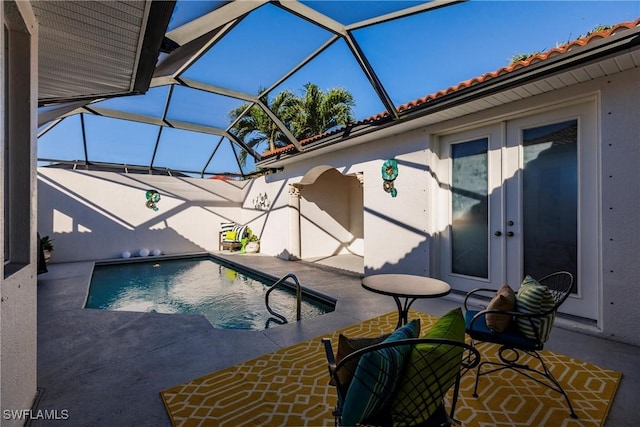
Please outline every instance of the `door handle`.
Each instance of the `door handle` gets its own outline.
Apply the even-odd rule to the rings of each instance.
[[[514,232],[510,231],[508,233],[507,231],[507,236],[510,237],[514,236]]]
[[[496,231],[494,234],[494,235],[499,237],[500,235],[501,237],[502,233],[501,231]]]

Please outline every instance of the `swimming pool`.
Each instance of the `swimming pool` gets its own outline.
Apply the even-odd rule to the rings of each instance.
[[[265,304],[265,294],[274,280],[270,280],[218,259],[205,256],[184,258],[162,258],[95,265],[86,301],[85,308],[124,311],[189,314],[203,314],[214,327],[225,329],[239,329],[262,330],[278,324],[267,310]],[[291,321],[296,320],[296,299],[294,291],[285,287],[280,287],[272,292],[269,298],[271,308]],[[311,318],[334,310],[335,303],[303,292],[301,319]]]

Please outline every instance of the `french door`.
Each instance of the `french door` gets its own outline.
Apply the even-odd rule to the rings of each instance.
[[[440,137],[441,159],[439,175],[447,181],[440,191],[445,194],[440,212],[448,218],[446,230],[442,233],[441,271],[443,278],[455,289],[465,292],[477,287],[498,287],[506,283],[516,290],[525,274],[538,278],[555,271],[568,270],[576,279],[571,296],[560,311],[591,319],[598,319],[599,295],[597,148],[597,124],[594,103],[586,103],[551,112],[543,113]]]

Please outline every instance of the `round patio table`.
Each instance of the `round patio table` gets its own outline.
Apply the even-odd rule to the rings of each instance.
[[[441,280],[428,277],[405,274],[379,274],[364,277],[361,283],[363,288],[372,292],[393,297],[398,309],[398,313],[399,317],[396,329],[400,327],[408,322],[408,311],[415,300],[421,298],[435,298],[444,296],[449,294],[451,290],[449,284]]]

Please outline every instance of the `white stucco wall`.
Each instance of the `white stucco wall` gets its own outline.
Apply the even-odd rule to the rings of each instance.
[[[280,186],[300,182],[306,173],[318,165],[332,166],[343,175],[363,174],[364,180],[362,195],[364,207],[362,217],[354,210],[348,215],[353,234],[330,223],[339,221],[329,219],[328,214],[304,199],[305,189],[303,189],[303,204],[301,208],[304,217],[302,225],[307,234],[303,240],[303,257],[326,255],[337,249],[339,238],[351,238],[350,234],[356,235],[362,226],[363,240],[354,240],[353,252],[364,255],[365,273],[370,274],[378,272],[404,272],[424,275],[429,273],[429,240],[427,187],[431,178],[427,171],[428,153],[426,135],[422,129],[393,137],[393,144],[378,141],[331,152],[287,166],[283,172],[267,177],[269,184]],[[394,198],[384,190],[381,169],[384,161],[393,157],[399,162],[399,175],[395,182],[399,194]],[[336,202],[350,204],[355,203],[351,194],[356,189],[350,187],[349,191],[335,188],[331,190]],[[338,177],[328,177],[323,185],[330,186]],[[315,190],[312,190],[311,200],[316,197]]]
[[[178,178],[163,176],[122,174],[103,172],[73,171],[58,169],[38,168],[38,192],[39,196],[38,229],[41,235],[48,235],[54,239],[54,254],[51,262],[61,262],[117,258],[125,251],[136,255],[141,248],[158,249],[167,254],[217,250],[220,223],[229,221],[242,222],[242,205],[245,193],[246,182]],[[158,191],[161,197],[156,211],[146,207],[146,191],[151,189]]]
[[[381,272],[409,272],[417,274],[437,274],[437,247],[431,244],[443,226],[443,218],[435,216],[437,199],[432,193],[437,184],[430,172],[438,156],[431,153],[431,136],[517,117],[521,117],[581,101],[586,96],[597,101],[600,134],[596,170],[581,170],[580,174],[598,174],[600,185],[599,212],[594,213],[601,221],[591,232],[598,236],[600,259],[599,271],[600,315],[596,326],[575,326],[587,332],[634,344],[640,345],[637,327],[640,323],[640,293],[636,291],[635,278],[640,277],[640,262],[636,255],[640,249],[639,184],[640,180],[640,146],[637,139],[640,134],[640,71],[636,69],[524,100],[446,122],[434,124],[385,139],[326,153],[288,165],[283,172],[268,178],[272,183],[297,182],[316,165],[331,165],[344,174],[362,172],[364,176],[364,253],[366,274]],[[399,193],[395,199],[383,191],[380,170],[383,160],[394,157],[399,162],[399,175],[395,183]]]
[[[246,187],[242,209],[241,222],[249,226],[260,238],[260,252],[263,253],[288,259],[289,239],[289,212],[288,208],[289,198],[289,183],[285,180],[269,181],[271,175],[251,180]],[[256,208],[253,202],[260,195],[266,195],[269,204],[266,209]]]
[[[36,330],[37,318],[36,304],[37,300],[35,248],[34,244],[33,257],[34,262],[0,283],[2,287],[0,317],[1,372],[1,410],[26,410],[31,408],[36,393],[37,375],[37,334]],[[2,426],[22,425],[24,421],[11,416],[10,419],[2,419]]]
[[[40,188],[39,231],[44,234],[54,232],[57,261],[79,258],[96,259],[118,256],[123,250],[157,246],[169,253],[216,249],[218,222],[230,220],[247,224],[260,236],[262,254],[287,258],[290,250],[290,187],[319,164],[336,169],[319,178],[325,186],[339,185],[343,176],[362,174],[364,183],[362,188],[341,189],[331,196],[314,189],[301,199],[302,252],[305,257],[335,253],[339,239],[349,239],[360,226],[364,239],[355,239],[356,253],[364,254],[365,274],[400,272],[437,276],[437,245],[433,243],[444,223],[438,216],[433,162],[437,162],[437,146],[431,151],[431,136],[515,117],[523,117],[587,95],[598,102],[600,138],[598,170],[587,172],[599,174],[601,192],[599,208],[600,226],[592,232],[599,236],[601,313],[598,324],[588,332],[640,345],[635,326],[640,324],[640,294],[636,291],[635,278],[640,277],[640,263],[635,255],[640,250],[639,181],[640,145],[637,140],[639,133],[640,70],[633,70],[449,121],[427,126],[363,144],[332,150],[285,165],[284,171],[250,181],[244,184],[150,176],[90,173],[40,169]],[[394,183],[399,195],[394,198],[383,190],[381,172],[382,163],[392,157],[399,162],[399,175]],[[144,190],[155,188],[162,194],[158,213],[144,207]],[[340,213],[329,213],[326,208],[331,201],[351,206]],[[253,201],[260,194],[267,194],[268,207],[256,208]],[[76,249],[87,243],[97,247],[80,253]],[[363,205],[361,214],[352,207],[357,204]],[[363,200],[355,201],[354,193]]]
[[[355,243],[358,238],[362,238],[362,219],[363,211],[361,202],[362,198],[362,191],[358,181],[354,176],[348,177],[343,175],[335,169],[329,169],[318,178],[313,185],[305,186],[301,192],[301,232],[302,258],[308,258],[350,253],[363,254],[356,251],[360,249]]]
[[[11,88],[8,92],[0,91],[0,103],[4,106],[0,118],[3,123],[3,130],[0,136],[0,165],[11,160],[10,183],[0,177],[0,240],[5,241],[5,202],[9,200],[9,209],[14,217],[9,231],[24,230],[14,241],[20,254],[15,272],[8,274],[6,268],[0,279],[0,425],[5,426],[22,426],[25,421],[24,416],[6,415],[5,410],[22,411],[32,408],[37,389],[37,297],[36,218],[37,205],[35,168],[37,144],[36,139],[37,117],[37,58],[38,52],[37,43],[38,29],[34,14],[28,2],[17,2],[13,4],[5,3],[0,6],[0,16],[5,24],[5,36],[8,26],[11,31],[12,43],[5,44],[4,36],[0,36],[3,47],[3,57],[0,61],[0,85]],[[0,253],[5,260],[4,243]],[[4,96],[12,97],[6,103]],[[5,67],[4,61],[9,61],[10,65]],[[9,79],[9,84],[5,86],[5,79]],[[5,49],[9,45],[9,56]],[[4,74],[7,69],[10,75]]]
[[[640,292],[638,292],[638,280],[640,273],[640,209],[640,68],[632,71],[602,79],[601,112],[601,138],[602,238],[601,246],[602,262],[602,327],[605,335],[615,339],[640,345],[640,334],[637,329],[640,324]]]

